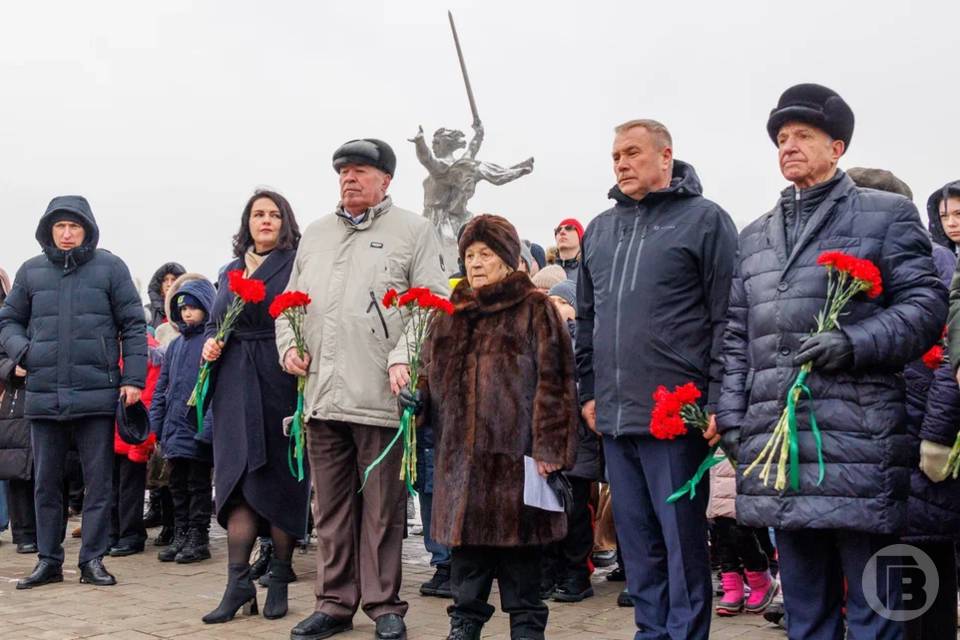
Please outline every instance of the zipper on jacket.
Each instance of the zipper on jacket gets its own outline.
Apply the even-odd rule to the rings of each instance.
[[[102,335],[100,338],[103,357],[107,372],[108,376],[108,381],[113,385],[113,378],[105,339]]]
[[[622,431],[622,414],[623,408],[621,382],[620,349],[620,332],[622,297],[630,252],[634,242],[639,221],[639,208],[635,218],[625,257],[617,294],[615,320],[615,379],[617,395],[617,416],[615,428],[615,436],[619,436]],[[616,255],[619,251],[620,244],[619,242],[615,256],[614,269],[616,269]]]
[[[375,309],[379,318],[385,334],[385,339],[389,340],[389,333],[387,325],[374,291],[370,289],[369,293],[371,300],[371,302],[367,309],[368,314],[372,308]]]
[[[648,225],[644,225],[641,231],[640,240],[635,259],[630,291],[634,291],[637,279],[639,262],[642,252],[648,227]]]

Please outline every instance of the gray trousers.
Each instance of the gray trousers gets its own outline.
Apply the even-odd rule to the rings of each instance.
[[[109,549],[110,541],[113,474],[113,458],[114,420],[112,416],[96,416],[63,422],[40,420],[31,421],[31,432],[34,457],[35,501],[37,528],[37,543],[40,558],[62,565],[64,560],[63,539],[63,476],[67,454],[72,442],[76,445],[81,463],[85,487],[82,515],[82,543],[79,555],[79,565],[104,556]]]

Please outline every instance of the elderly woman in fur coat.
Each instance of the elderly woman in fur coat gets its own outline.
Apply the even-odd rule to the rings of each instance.
[[[569,332],[546,295],[536,290],[526,273],[514,271],[521,252],[518,233],[505,218],[484,214],[471,219],[459,241],[459,252],[467,274],[452,293],[455,314],[439,318],[430,331],[418,401],[439,438],[434,481],[432,536],[452,548],[451,587],[454,595],[449,640],[478,639],[483,625],[495,610],[487,601],[494,577],[499,581],[502,609],[510,615],[511,638],[543,639],[548,612],[539,595],[541,546],[565,538],[566,515],[524,505],[524,455],[532,457],[542,477],[573,466],[578,422],[573,360]]]

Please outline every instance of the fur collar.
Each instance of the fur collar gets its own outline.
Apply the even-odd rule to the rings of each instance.
[[[501,281],[475,289],[471,288],[466,277],[461,281],[455,289],[450,298],[455,307],[455,313],[475,314],[480,315],[496,313],[519,304],[531,295],[539,293],[527,274],[523,272],[515,271]]]

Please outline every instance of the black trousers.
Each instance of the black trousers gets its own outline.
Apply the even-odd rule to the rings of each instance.
[[[13,479],[8,481],[7,493],[10,522],[13,544],[35,544],[37,540],[36,515],[34,504],[34,483],[32,478],[27,480]]]
[[[933,561],[938,573],[939,586],[932,606],[918,618],[905,622],[904,633],[904,640],[955,640],[957,624],[957,569],[953,541],[937,542],[911,543],[916,547],[925,552]]]
[[[179,528],[194,528],[205,532],[209,530],[212,508],[211,464],[209,462],[185,458],[174,458],[167,460],[171,466],[169,484],[173,505],[175,526]]]
[[[114,455],[112,500],[111,541],[112,545],[126,545],[139,546],[144,544],[147,538],[146,530],[143,525],[144,498],[146,485],[147,467],[146,463],[135,463],[124,455]]]
[[[449,616],[476,621],[482,624],[489,620],[495,609],[488,601],[494,578],[498,581],[501,600],[501,609],[510,615],[511,637],[543,640],[549,611],[540,598],[539,588],[540,584],[542,553],[540,547],[517,547],[511,548],[467,546],[453,548],[451,555],[451,587],[455,602],[447,609]]]
[[[594,539],[589,505],[591,485],[591,480],[567,476],[573,489],[573,507],[568,520],[568,533],[564,539],[543,548],[543,568],[544,576],[553,579],[559,583],[568,578],[589,579],[588,559],[593,549]]]
[[[722,572],[739,572],[743,569],[756,572],[765,571],[769,568],[767,555],[763,550],[757,537],[755,529],[737,524],[735,519],[724,517],[716,517],[714,521],[714,541]]]
[[[63,540],[63,484],[67,454],[72,442],[76,444],[83,473],[85,489],[82,516],[82,542],[79,554],[79,563],[83,564],[106,554],[110,544],[110,534],[114,422],[113,416],[97,416],[64,422],[36,420],[31,423],[31,434],[35,465],[35,501],[39,558],[61,565],[64,561]]]

